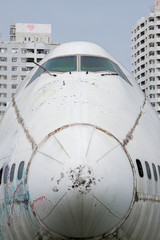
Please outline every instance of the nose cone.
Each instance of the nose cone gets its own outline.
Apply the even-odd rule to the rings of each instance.
[[[94,127],[86,125],[75,125],[61,130],[52,134],[41,146],[38,150],[33,159],[29,170],[28,181],[28,185],[32,209],[36,214],[42,225],[52,234],[64,237],[79,238],[89,238],[95,236],[100,236],[106,234],[119,224],[127,216],[133,197],[133,175],[131,166],[128,157],[120,144],[115,138]]]

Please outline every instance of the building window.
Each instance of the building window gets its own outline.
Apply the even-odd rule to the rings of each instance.
[[[7,88],[7,84],[0,84],[0,88],[2,89],[6,89]]]
[[[18,71],[18,66],[12,66],[12,71]]]
[[[18,177],[17,175],[19,181],[20,180],[21,180],[23,173],[24,165],[24,161],[23,161],[19,164],[18,173]]]
[[[151,94],[149,95],[150,99],[155,98],[155,94]]]
[[[7,53],[7,48],[0,48],[0,53]]]
[[[18,80],[18,75],[12,75],[12,80]]]
[[[142,165],[139,159],[136,159],[137,166],[140,178],[141,177],[143,177],[144,176],[143,169]]]
[[[17,84],[12,84],[12,89],[17,89],[18,84],[17,86]]]
[[[148,178],[151,179],[151,172],[150,167],[147,161],[145,161],[145,164]]]
[[[42,59],[43,58],[37,58],[37,63],[39,63]]]
[[[149,37],[149,39],[154,39],[154,34],[150,34]]]
[[[7,62],[7,57],[0,57],[0,62]]]
[[[152,24],[150,27],[149,25],[149,30],[154,30],[154,26]]]
[[[37,49],[37,54],[44,54],[44,49]]]
[[[154,17],[150,17],[149,20],[149,22],[154,22]]]
[[[155,107],[155,103],[153,102],[151,102],[152,107]]]
[[[6,111],[0,111],[0,116],[3,116],[5,112]]]
[[[145,73],[143,73],[142,72],[141,77],[145,77]]]
[[[45,49],[44,48],[43,53],[47,55],[50,51],[50,49]]]
[[[26,58],[21,58],[21,62],[23,63],[26,63]]]
[[[153,60],[152,58],[150,61],[149,59],[149,64],[154,64],[155,62],[154,58]]]
[[[27,67],[27,71],[31,71],[33,68],[34,67]]]
[[[12,62],[17,62],[18,60],[18,58],[14,57],[12,57]]]
[[[0,102],[0,106],[5,107],[7,106],[7,103],[5,102]]]
[[[150,85],[149,89],[151,90],[155,90],[155,85]]]
[[[26,76],[22,75],[21,76],[21,80],[24,80]]]
[[[26,53],[26,49],[21,49],[21,53],[24,54]]]
[[[27,71],[27,68],[26,67],[22,67],[21,70],[22,71]]]
[[[157,171],[154,163],[152,163],[152,167],[154,175],[154,178],[156,182],[158,180]]]
[[[28,58],[27,57],[26,62],[34,62],[34,58]]]
[[[12,53],[18,53],[18,48],[12,48]]]
[[[155,77],[150,77],[149,80],[151,81],[155,81]]]
[[[34,53],[34,49],[27,49],[26,52],[29,53]]]
[[[149,42],[149,47],[154,47],[154,43],[152,41],[150,44]]]
[[[0,97],[5,98],[7,97],[7,93],[0,93]]]
[[[0,66],[0,70],[3,71],[7,71],[7,66]]]
[[[149,71],[150,73],[154,73],[155,72],[155,68],[150,68]]]
[[[0,80],[7,80],[7,75],[0,75]]]
[[[154,56],[155,54],[155,52],[154,51],[150,51],[149,54],[149,56]]]

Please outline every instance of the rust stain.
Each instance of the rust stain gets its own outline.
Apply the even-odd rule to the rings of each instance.
[[[18,122],[21,126],[22,127],[27,138],[30,143],[31,143],[32,149],[35,149],[37,145],[34,139],[29,132],[25,124],[25,122],[21,115],[20,114],[19,110],[14,97],[12,99],[12,105],[15,111],[17,118]]]
[[[140,192],[136,192],[136,195],[135,202],[141,201],[145,202],[160,203],[160,197],[150,194],[148,194]]]
[[[133,134],[136,128],[139,123],[139,121],[143,114],[143,111],[141,110],[143,110],[146,103],[146,95],[143,103],[143,104],[140,109],[140,112],[137,118],[136,119],[136,120],[133,126],[129,132],[127,134],[124,140],[123,141],[123,146],[126,146],[129,142],[129,141],[133,139]]]

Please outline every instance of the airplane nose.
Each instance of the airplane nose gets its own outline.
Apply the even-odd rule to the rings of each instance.
[[[73,238],[81,238],[85,239],[97,236],[103,236],[111,231],[122,222],[127,216],[133,200],[133,174],[131,165],[128,157],[121,144],[109,133],[90,125],[80,124],[74,124],[76,125],[66,126],[50,134],[40,145],[36,153],[32,159],[28,174],[28,185],[31,207],[41,224],[56,238],[55,236]]]

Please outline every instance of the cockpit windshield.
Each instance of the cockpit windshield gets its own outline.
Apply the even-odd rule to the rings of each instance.
[[[102,71],[110,71],[115,72],[115,68],[114,70],[113,65],[109,59],[99,57],[89,56],[81,56],[81,70],[84,71],[89,71],[93,72]]]
[[[128,79],[117,64],[107,58],[94,56],[87,56],[76,55],[72,56],[64,56],[51,59],[42,64],[35,73],[32,77],[27,86],[30,84],[45,71],[54,72],[64,73],[65,72],[79,71],[94,72],[110,72],[115,73],[120,76],[130,84],[129,80]]]
[[[50,71],[59,72],[67,72],[76,71],[77,69],[76,56],[67,56],[63,57],[59,57],[51,59],[44,64],[43,66],[46,70]]]
[[[84,71],[98,72],[105,71],[114,72],[116,73],[129,83],[130,83],[126,76],[122,71],[118,65],[109,59],[100,57],[90,56],[81,56],[81,70]]]

